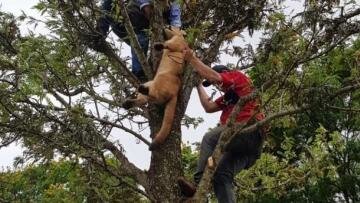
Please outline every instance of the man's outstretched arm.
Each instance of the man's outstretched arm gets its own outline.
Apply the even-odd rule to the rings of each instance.
[[[217,84],[222,82],[222,79],[219,73],[218,73],[205,64],[194,54],[193,50],[189,49],[185,50],[184,49],[185,58],[200,76],[206,79],[212,83],[213,83]]]

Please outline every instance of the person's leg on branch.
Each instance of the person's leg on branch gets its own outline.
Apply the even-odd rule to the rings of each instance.
[[[263,138],[260,130],[246,134],[238,135],[226,148],[227,152],[225,152],[222,158],[219,162],[219,164],[213,178],[214,191],[219,203],[229,203],[236,202],[236,198],[233,190],[233,186],[234,178],[241,170],[246,169],[252,166],[260,156],[263,140]]]
[[[236,199],[233,190],[233,185],[234,177],[243,169],[251,167],[256,161],[260,157],[263,140],[261,130],[257,130],[257,131],[242,135],[240,135],[231,141],[231,144],[226,147],[226,151],[219,162],[213,178],[214,191],[217,198],[220,203],[225,202],[235,202]],[[200,147],[200,153],[197,165],[196,173],[194,175],[194,181],[196,185],[200,182],[209,157],[211,156],[217,144],[224,127],[219,126],[208,132],[203,138]],[[179,184],[182,190],[186,192],[186,196],[191,197],[196,191],[196,187],[190,183],[183,179],[180,179]]]
[[[216,197],[219,203],[232,203],[236,202],[235,193],[234,195],[233,188],[234,176],[243,169],[247,167],[253,158],[252,156],[244,155],[241,156],[233,154],[229,152],[226,152],[221,159],[218,166],[213,178],[213,182],[214,190]]]
[[[194,182],[198,185],[202,177],[204,170],[207,164],[208,159],[212,154],[215,148],[220,137],[221,132],[224,130],[224,126],[218,126],[213,129],[205,134],[202,140],[200,147],[200,153],[199,158],[197,163],[197,167],[196,171],[194,175]]]
[[[142,81],[146,81],[146,77],[144,73],[143,69],[136,54],[134,49],[132,48],[131,47],[132,63],[132,71],[135,76],[140,80]],[[148,36],[145,32],[141,32],[137,34],[137,38],[140,45],[142,49],[144,54],[146,55],[148,50],[149,40]]]
[[[225,127],[220,127],[216,127],[205,134],[202,140],[200,147],[200,155],[198,159],[196,172],[194,175],[194,180],[195,184],[193,184],[185,179],[186,178],[181,177],[178,179],[178,183],[182,192],[185,197],[192,197],[196,191],[196,186],[200,181],[208,159],[212,154],[218,141],[220,135],[224,128]]]
[[[106,37],[106,35],[109,30],[110,25],[112,22],[110,15],[111,15],[110,13],[112,9],[112,0],[103,0],[100,8],[102,13],[98,21],[97,20],[96,30],[100,32],[102,36],[102,37]]]

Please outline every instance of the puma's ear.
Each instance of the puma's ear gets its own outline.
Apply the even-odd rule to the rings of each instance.
[[[185,37],[187,34],[184,30],[180,30],[181,34]]]
[[[156,51],[160,51],[164,49],[165,47],[163,43],[154,43],[154,48]]]
[[[169,40],[170,39],[175,35],[175,33],[171,28],[170,26],[169,28],[165,28],[164,31],[165,39]]]

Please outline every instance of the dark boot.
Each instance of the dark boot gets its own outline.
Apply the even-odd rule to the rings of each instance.
[[[191,182],[187,181],[184,177],[179,177],[177,181],[178,181],[178,184],[182,193],[185,197],[192,197],[196,192],[196,188]]]
[[[129,99],[127,99],[124,103],[123,101],[122,107],[127,110],[134,106],[134,104],[133,100]]]

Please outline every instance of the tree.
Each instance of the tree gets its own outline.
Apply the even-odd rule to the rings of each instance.
[[[137,193],[127,187],[123,187],[124,183],[118,181],[115,177],[111,176],[107,173],[99,173],[90,165],[85,162],[81,164],[75,160],[68,161],[64,160],[54,161],[43,164],[26,166],[20,170],[4,172],[0,173],[0,180],[1,184],[0,191],[1,202],[89,202],[139,202],[144,201]],[[107,159],[111,162],[111,157]]]
[[[139,85],[139,81],[132,75],[115,44],[104,40],[95,40],[99,34],[95,29],[96,20],[101,14],[95,1],[75,0],[40,0],[35,7],[47,17],[45,23],[51,33],[45,36],[33,34],[21,37],[17,28],[19,21],[31,19],[24,15],[17,18],[1,11],[0,39],[1,59],[0,96],[0,135],[2,147],[20,140],[27,149],[28,158],[39,160],[52,160],[56,154],[66,157],[77,157],[96,167],[99,172],[105,172],[152,201],[167,202],[177,202],[180,198],[176,181],[177,177],[184,175],[181,158],[181,126],[193,87],[199,80],[190,67],[186,67],[171,134],[161,149],[152,152],[150,168],[145,172],[129,162],[122,150],[121,139],[113,141],[109,137],[114,128],[147,144],[148,140],[137,132],[137,128],[148,124],[151,136],[159,129],[162,118],[162,107],[152,104],[147,107],[124,111],[121,107],[122,102]],[[348,143],[350,159],[357,159],[354,153],[358,148],[359,117],[357,113],[359,104],[359,56],[357,36],[360,30],[360,10],[354,0],[341,5],[339,1],[324,0],[320,1],[304,1],[304,8],[294,14],[286,14],[283,7],[286,2],[224,0],[220,1],[198,1],[182,1],[184,27],[189,42],[206,64],[217,63],[219,54],[224,53],[239,57],[238,64],[229,64],[236,68],[248,72],[253,78],[257,96],[262,98],[262,108],[268,116],[264,121],[248,126],[229,125],[214,157],[218,159],[221,155],[221,147],[233,136],[235,131],[245,131],[260,127],[271,122],[272,129],[267,150],[275,156],[289,161],[282,162],[284,166],[301,167],[301,154],[306,152],[309,142],[316,146],[314,129],[318,129],[320,122],[330,134],[343,134],[345,128],[355,144]],[[161,55],[151,49],[151,67],[139,49],[124,8],[125,2],[120,0],[116,15],[120,15],[129,33],[132,44],[136,49],[148,77],[153,75]],[[152,43],[163,40],[162,36],[164,1],[155,0],[150,32]],[[231,43],[236,36],[241,36],[247,31],[251,36],[255,31],[263,33],[261,41],[256,49],[251,46],[241,47]],[[209,190],[212,169],[201,182],[196,198],[201,202]],[[344,197],[353,200],[358,191],[346,189],[350,175],[341,181]],[[340,159],[343,164],[347,163],[341,157],[343,153],[331,153],[332,158],[337,167]],[[287,146],[289,136],[296,140],[298,147]],[[111,163],[105,158],[107,153],[111,153],[116,161]],[[298,184],[308,184],[310,192],[313,185],[307,180]],[[100,85],[108,90],[105,95],[101,91]],[[242,98],[238,105],[239,109],[246,98]],[[338,174],[348,170],[340,167]],[[283,185],[283,180],[273,184]],[[274,199],[283,197],[275,194]],[[358,164],[351,169],[358,170]],[[351,171],[352,176],[359,173]],[[329,138],[325,143],[332,142]]]

